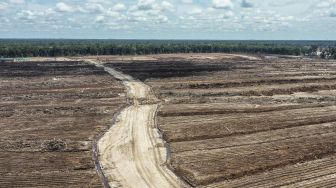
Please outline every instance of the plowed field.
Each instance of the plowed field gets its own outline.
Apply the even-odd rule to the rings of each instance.
[[[1,129],[0,136],[0,187],[103,187],[102,179],[96,169],[93,147],[99,136],[107,130],[112,123],[113,115],[126,104],[124,86],[102,69],[97,68],[93,65],[82,62],[60,62],[36,62],[0,63],[0,125]]]
[[[277,187],[281,186],[298,187],[336,187],[336,163],[336,63],[326,61],[291,59],[268,59],[225,58],[203,59],[179,59],[159,58],[154,61],[109,62],[106,65],[143,81],[152,88],[157,97],[162,101],[157,119],[157,125],[168,143],[170,168],[186,182],[192,186],[199,187]]]

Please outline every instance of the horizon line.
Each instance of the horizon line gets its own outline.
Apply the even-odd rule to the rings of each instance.
[[[165,38],[160,39],[140,38],[119,38],[121,39],[113,38],[32,38],[19,37],[17,38],[1,38],[0,36],[0,40],[131,40],[138,41],[142,40],[155,41],[335,41],[336,43],[336,39],[181,39],[183,38],[177,39],[163,39]]]

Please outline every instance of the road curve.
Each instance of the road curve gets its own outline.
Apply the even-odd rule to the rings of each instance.
[[[158,108],[157,100],[151,91],[151,88],[142,82],[133,79],[131,76],[125,75],[111,68],[104,67],[105,70],[118,79],[122,80],[127,89],[127,93],[128,97],[134,100],[133,105],[126,108],[122,111],[117,118],[115,123],[111,128],[98,142],[98,146],[100,165],[105,177],[107,178],[110,187],[129,187],[144,188],[187,187],[173,172],[170,171],[165,164],[167,159],[167,151],[159,132],[154,123],[155,115]],[[102,65],[93,61],[88,61],[94,63],[98,66],[103,67]]]

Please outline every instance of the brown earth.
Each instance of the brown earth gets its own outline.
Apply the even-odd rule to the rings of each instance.
[[[127,108],[123,109],[118,115],[114,124],[99,140],[97,145],[99,152],[99,162],[103,173],[110,187],[127,187],[131,188],[146,187],[159,187],[166,188],[180,187],[184,184],[173,172],[168,169],[166,164],[167,158],[167,151],[164,143],[155,124],[155,118],[158,108],[157,99],[153,94],[151,88],[142,82],[134,79],[130,75],[125,75],[111,68],[105,67],[99,61],[87,60],[98,67],[102,67],[112,76],[122,81],[126,89],[128,99],[133,102]]]
[[[162,102],[157,119],[157,125],[168,144],[170,153],[169,164],[171,169],[192,186],[197,187],[278,187],[282,186],[293,187],[335,187],[336,165],[335,161],[336,153],[336,63],[327,61],[290,59],[229,58],[221,57],[192,59],[188,58],[159,58],[153,61],[132,59],[122,62],[106,59],[109,63],[104,64],[121,71],[143,81],[152,87],[155,94]]]
[[[96,169],[93,147],[99,136],[106,131],[112,123],[113,115],[126,104],[125,90],[122,84],[102,69],[83,62],[51,62],[36,61],[36,62],[0,63],[0,125],[1,129],[0,136],[0,187],[103,187],[102,178]]]
[[[163,137],[167,141],[168,151],[168,166],[188,184],[193,187],[335,187],[336,173],[336,84],[336,62],[309,59],[267,58],[252,57],[244,55],[210,54],[171,54],[133,57],[104,56],[99,59],[108,62],[105,65],[141,81],[132,81],[128,84],[146,83],[161,102],[155,121]],[[120,78],[115,79],[102,68],[83,62],[63,62],[67,59],[58,58],[58,62],[45,62],[44,58],[33,62],[0,64],[0,128],[0,187],[102,187],[105,179],[101,175],[96,155],[94,154],[96,142],[115,120],[114,115],[125,106],[127,96],[120,80],[127,81]],[[133,122],[126,127],[142,132],[148,125],[134,127],[138,117],[129,118],[122,119]],[[130,97],[143,92],[127,85]],[[135,150],[150,152],[145,145],[136,146]],[[145,136],[138,136],[135,146],[145,140]],[[136,164],[146,164],[147,157],[142,157]],[[136,105],[148,106],[146,101],[137,100]],[[107,152],[104,160],[108,162],[112,150]],[[151,174],[143,173],[139,176],[148,176],[156,181]],[[132,177],[125,168],[126,177]],[[155,116],[151,110],[147,117]],[[141,122],[153,122],[150,118]]]

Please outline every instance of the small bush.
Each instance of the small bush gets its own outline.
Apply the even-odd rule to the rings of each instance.
[[[61,151],[66,149],[66,142],[63,141],[59,139],[57,140],[56,139],[49,141],[45,142],[43,148],[48,151]]]

